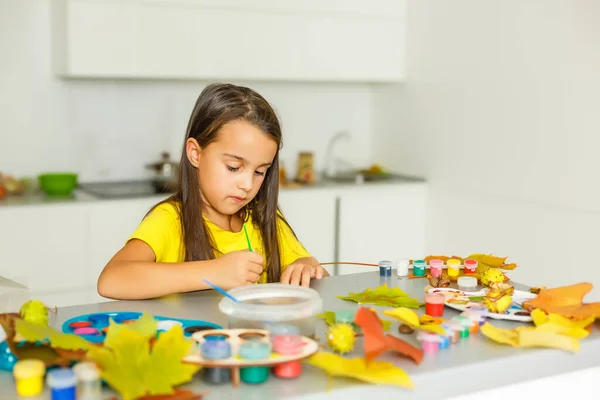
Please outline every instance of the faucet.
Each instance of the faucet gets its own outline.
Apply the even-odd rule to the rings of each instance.
[[[342,130],[334,134],[332,138],[329,141],[326,149],[325,168],[325,177],[335,177],[337,173],[337,165],[342,164],[348,167],[352,167],[352,165],[340,158],[333,156],[334,145],[339,141],[344,138],[351,138],[350,132],[346,130]]]

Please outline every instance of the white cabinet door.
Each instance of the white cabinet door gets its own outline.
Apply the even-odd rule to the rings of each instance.
[[[0,209],[0,253],[2,257],[0,264],[0,275],[16,280],[27,285],[33,296],[40,292],[72,290],[86,286],[88,209],[85,203],[69,203],[67,204],[53,204],[30,206],[11,206]]]
[[[104,267],[117,251],[125,245],[126,241],[134,232],[148,211],[164,197],[157,197],[94,202],[90,206],[89,243],[90,250],[88,259],[89,269],[88,282],[95,286],[99,275]]]
[[[305,189],[300,190],[288,189],[282,189],[279,196],[280,209],[300,241],[311,255],[321,262],[334,261],[335,251],[335,212],[336,196],[333,191],[322,189],[317,190]],[[324,267],[331,273],[334,267]]]
[[[403,184],[401,185],[382,185],[358,189],[349,189],[340,194],[339,229],[339,261],[373,263],[375,264],[382,260],[394,261],[399,258],[416,258],[424,256],[426,239],[426,186],[422,184]],[[343,274],[369,271],[371,267],[353,266],[340,266],[339,272]]]

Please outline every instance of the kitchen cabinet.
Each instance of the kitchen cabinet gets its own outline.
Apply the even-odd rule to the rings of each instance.
[[[112,78],[303,81],[373,82],[389,82],[402,81],[404,74],[405,12],[406,0],[278,0],[222,0],[54,0],[53,5],[53,52],[55,71],[60,76],[71,78]]]
[[[426,211],[427,193],[426,186],[422,184],[408,184],[404,185],[382,185],[362,190],[350,189],[340,194],[339,207],[339,261],[377,263],[381,260],[389,260],[394,261],[399,258],[413,259],[423,257],[425,253],[426,229]],[[346,265],[340,265],[339,274],[365,272],[370,267]]]
[[[294,231],[299,240],[311,255],[321,262],[335,261],[335,244],[336,228],[335,224],[336,202],[336,193],[332,190],[305,190],[285,189],[280,191],[279,200],[281,210],[284,216]],[[331,273],[335,270],[333,265],[324,267]]]

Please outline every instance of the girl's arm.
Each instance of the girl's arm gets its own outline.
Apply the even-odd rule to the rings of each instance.
[[[213,260],[175,263],[155,263],[155,255],[151,247],[142,240],[132,239],[112,258],[102,271],[97,283],[97,289],[99,294],[104,297],[123,300],[155,298],[171,294],[201,290],[210,288],[202,279],[206,279],[226,289],[258,281],[262,270],[262,258],[259,254],[246,251],[234,252]]]

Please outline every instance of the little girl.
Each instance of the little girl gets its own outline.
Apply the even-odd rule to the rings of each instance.
[[[107,264],[99,277],[97,287],[101,296],[117,299],[143,299],[210,288],[203,280],[205,279],[225,289],[255,283],[278,282],[307,286],[312,278],[320,279],[328,274],[300,243],[278,208],[279,170],[278,154],[281,144],[281,128],[275,112],[263,97],[251,89],[230,84],[212,84],[205,88],[200,95],[190,117],[180,163],[179,185],[174,195],[154,207],[147,215],[125,245]],[[248,250],[247,233],[252,250]]]

